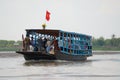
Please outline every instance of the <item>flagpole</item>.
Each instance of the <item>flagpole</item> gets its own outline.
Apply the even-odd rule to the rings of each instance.
[[[43,29],[45,29],[47,25],[46,25],[46,21],[49,21],[50,19],[50,13],[47,9],[46,11],[45,22],[44,24],[42,24]]]

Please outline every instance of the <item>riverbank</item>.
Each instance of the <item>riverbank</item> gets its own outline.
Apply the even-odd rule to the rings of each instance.
[[[120,51],[108,51],[96,50],[98,51],[93,51],[93,55],[96,54],[94,55],[100,54],[98,55],[105,54],[120,54]]]
[[[13,57],[23,56],[20,54],[18,54],[14,51],[0,51],[0,58]]]

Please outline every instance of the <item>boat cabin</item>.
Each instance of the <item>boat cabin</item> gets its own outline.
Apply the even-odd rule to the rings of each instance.
[[[26,37],[29,37],[31,39],[32,37],[33,43],[34,44],[29,43],[31,44],[27,46],[29,46],[32,45],[33,49],[32,48],[33,53],[35,51],[44,51],[48,53],[55,54],[54,52],[57,51],[59,51],[65,54],[78,55],[82,55],[91,56],[92,54],[92,42],[91,44],[92,37],[87,35],[73,32],[68,32],[60,30],[56,30],[44,29],[26,29]],[[49,44],[49,49],[46,47],[48,47],[47,43],[48,39],[50,41]],[[42,43],[40,43],[39,39],[43,40],[42,41]],[[32,51],[30,50],[25,50],[28,51]],[[50,52],[52,49],[52,53]],[[56,40],[56,44],[55,42]]]

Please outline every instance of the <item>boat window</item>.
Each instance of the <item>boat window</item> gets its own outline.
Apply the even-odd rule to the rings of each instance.
[[[67,32],[63,32],[61,31],[59,35],[59,39],[58,37],[59,41],[58,39],[59,44],[59,48],[60,47],[62,52],[64,53],[76,55],[77,53],[77,55],[82,53],[86,53],[87,55],[87,51],[91,52],[91,46],[93,46],[89,43],[91,43],[91,39],[89,38],[92,38],[86,35],[74,33]]]

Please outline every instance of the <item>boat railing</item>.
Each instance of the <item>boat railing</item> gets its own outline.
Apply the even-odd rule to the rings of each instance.
[[[92,49],[91,51],[92,47],[93,46],[79,46],[79,48],[70,48],[63,46],[60,47],[61,52],[65,53],[66,54],[80,55],[91,55]],[[81,48],[80,49],[80,47],[81,47]]]

